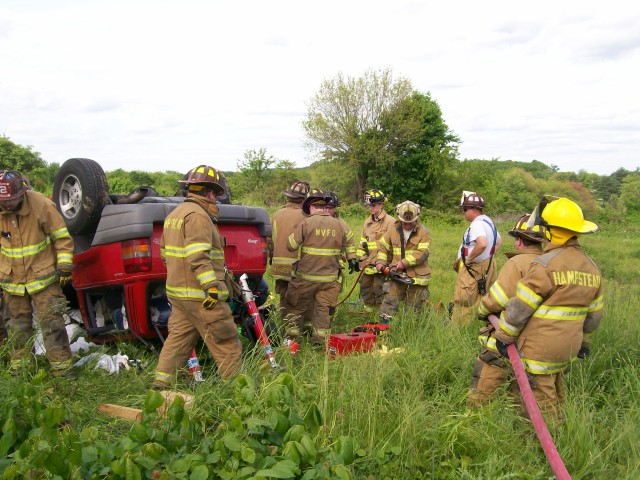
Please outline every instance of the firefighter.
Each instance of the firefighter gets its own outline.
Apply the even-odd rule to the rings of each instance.
[[[285,205],[274,213],[272,220],[272,237],[273,247],[270,260],[270,273],[275,282],[275,290],[280,299],[279,307],[281,318],[286,318],[289,313],[289,306],[286,300],[286,293],[291,277],[292,264],[297,260],[297,252],[288,251],[288,238],[295,228],[306,216],[302,210],[302,203],[310,189],[309,183],[299,181],[291,184],[290,188],[282,192],[286,199]]]
[[[383,192],[374,188],[364,193],[364,204],[369,210],[369,215],[364,222],[360,243],[360,247],[357,251],[357,257],[364,272],[360,279],[360,295],[365,311],[372,311],[374,307],[378,307],[382,304],[383,296],[384,277],[375,267],[377,256],[377,241],[388,231],[392,229],[395,223],[394,218],[386,213],[384,208],[387,198]]]
[[[241,345],[229,304],[225,301],[229,294],[225,282],[225,272],[223,242],[216,225],[218,214],[217,195],[223,194],[219,172],[211,166],[199,165],[189,172],[186,179],[179,181],[187,186],[186,200],[166,217],[160,244],[162,257],[167,267],[166,293],[172,308],[168,323],[169,333],[161,351],[152,388],[161,390],[171,385],[179,368],[185,365],[200,336],[203,340],[216,362],[221,378],[228,379],[241,368]]]
[[[431,269],[428,263],[430,244],[431,239],[429,230],[420,222],[419,217],[421,207],[417,204],[410,201],[405,201],[396,206],[396,214],[398,218],[393,228],[388,231],[378,240],[377,245],[376,270],[381,271],[388,265],[399,274],[403,272],[415,282],[411,285],[405,285],[392,281],[388,282],[389,291],[384,297],[381,306],[380,312],[382,323],[388,323],[398,311],[400,301],[405,301],[406,306],[416,310],[423,308],[427,304],[429,297],[429,286],[431,278]]]
[[[464,191],[459,206],[470,225],[464,233],[458,252],[457,259],[454,263],[454,269],[457,273],[452,305],[450,305],[451,318],[454,324],[468,324],[475,316],[475,311],[483,295],[489,290],[497,275],[494,254],[501,247],[502,239],[493,222],[488,216],[483,214],[485,203],[484,197],[475,192]]]
[[[496,391],[505,381],[509,374],[509,369],[496,347],[496,341],[493,334],[494,329],[487,319],[489,314],[500,315],[509,299],[515,296],[518,281],[525,276],[533,260],[542,254],[544,239],[542,226],[529,224],[530,215],[524,215],[518,219],[515,225],[508,233],[515,240],[515,250],[504,254],[508,259],[500,271],[496,280],[491,287],[488,293],[483,296],[478,307],[478,319],[487,322],[480,330],[478,339],[483,346],[483,350],[477,358],[473,373],[472,385],[468,395],[468,406],[478,406],[485,403],[495,396]]]
[[[312,314],[312,329],[311,344],[324,346],[330,333],[331,313],[335,308],[341,287],[339,280],[341,255],[346,253],[348,243],[347,232],[342,222],[331,215],[327,205],[333,201],[333,196],[318,190],[310,193],[303,203],[303,211],[309,215],[295,229],[289,237],[289,251],[298,252],[299,260],[294,263],[292,277],[286,296],[291,309],[287,324],[287,338],[299,341],[301,334],[302,320],[307,313]],[[354,251],[353,258],[348,261],[351,269],[356,270],[357,264]]]
[[[329,199],[325,207],[329,214],[340,221],[344,228],[347,234],[347,247],[341,256],[340,261],[340,265],[341,271],[346,268],[348,268],[349,275],[360,271],[358,262],[351,261],[356,258],[356,250],[353,231],[343,218],[342,219],[336,209],[340,205],[338,196],[334,192],[328,191],[326,193]],[[341,275],[341,286],[345,278]]]
[[[336,209],[340,205],[338,196],[333,192],[328,191],[327,194],[330,198],[325,207],[329,214],[341,222],[347,234],[347,249],[341,254],[340,263],[340,292],[344,287],[344,282],[345,278],[342,272],[347,267],[349,274],[356,273],[360,271],[358,262],[353,261],[356,257],[356,249],[354,239],[354,235],[349,225],[340,216]],[[336,312],[335,306],[330,309],[330,315],[332,322]]]
[[[63,220],[52,202],[43,195],[30,189],[19,172],[5,170],[0,173],[0,213],[1,221],[0,284],[4,293],[3,297],[9,317],[6,324],[11,341],[10,366],[12,373],[17,373],[30,363],[29,341],[33,335],[33,319],[34,307],[43,335],[44,344],[53,376],[71,376],[71,353],[63,315],[67,310],[67,301],[61,288],[71,283],[72,260],[74,244]]]
[[[578,241],[580,235],[598,232],[599,226],[593,222],[584,219],[582,211],[578,205],[570,199],[544,196],[532,215],[533,221],[545,227],[546,244],[543,255],[534,260],[527,274],[518,282],[515,297],[509,300],[500,318],[499,328],[495,333],[497,349],[504,355],[508,344],[516,343],[525,369],[529,375],[531,386],[539,408],[557,417],[562,417],[561,408],[565,400],[565,388],[563,374],[573,359],[588,357],[593,333],[598,327],[603,314],[603,289],[601,272],[592,260],[585,254]]]

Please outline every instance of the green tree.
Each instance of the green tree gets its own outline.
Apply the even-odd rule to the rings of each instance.
[[[267,155],[266,149],[262,148],[258,150],[252,149],[245,152],[244,159],[237,162],[238,172],[227,176],[230,187],[235,197],[240,198],[246,203],[272,205],[281,203],[283,190],[289,186],[293,181],[298,180],[294,163],[288,160],[280,160],[271,155]]]
[[[450,167],[456,162],[458,137],[452,134],[443,119],[440,107],[428,94],[414,92],[411,96],[401,101],[382,117],[382,130],[370,134],[381,136],[379,144],[386,145],[386,160],[379,164],[372,166],[368,173],[368,185],[373,188],[380,188],[399,201],[410,199],[424,206],[432,207],[438,203],[439,190],[448,187],[445,176]]]
[[[635,216],[640,213],[640,172],[634,172],[624,177],[621,184],[620,191],[620,201],[627,212]]]
[[[272,156],[267,156],[265,147],[256,151],[255,149],[247,150],[244,154],[244,160],[238,161],[237,166],[240,173],[240,180],[244,185],[246,191],[261,190],[268,183],[271,178],[270,168],[276,164],[276,159]]]
[[[307,136],[307,148],[319,152],[321,159],[325,161],[335,161],[349,166],[356,176],[352,194],[354,198],[360,198],[366,186],[369,173],[374,166],[385,164],[389,158],[386,143],[388,136],[383,134],[384,124],[388,130],[415,138],[415,129],[419,129],[420,121],[406,122],[402,124],[401,119],[391,119],[394,113],[402,115],[405,111],[398,105],[410,96],[413,89],[410,81],[404,78],[394,79],[390,69],[376,71],[368,70],[359,78],[345,77],[341,74],[322,83],[318,91],[308,104],[307,119],[302,122]]]
[[[9,137],[2,135],[0,138],[0,169],[9,169],[18,171],[23,174],[28,176],[31,184],[35,190],[48,194],[52,191],[53,180],[56,172],[59,167],[58,164],[47,164],[41,157],[39,152],[34,151],[32,146],[21,146],[11,141]]]

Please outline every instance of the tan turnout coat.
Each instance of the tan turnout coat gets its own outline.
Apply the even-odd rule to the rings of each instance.
[[[2,233],[0,240],[0,284],[6,293],[16,295],[33,294],[43,290],[57,281],[56,269],[72,270],[73,241],[60,214],[53,203],[41,193],[29,190],[25,192],[22,204],[17,212],[0,211],[0,226]]]
[[[387,232],[394,227],[395,221],[393,217],[389,215],[383,210],[375,221],[372,215],[368,216],[363,225],[362,235],[357,253],[357,257],[360,263],[360,267],[365,269],[365,274],[370,275],[378,273],[374,266],[368,267],[371,264],[375,265],[378,251],[377,241]],[[366,243],[368,250],[368,255],[363,246]]]
[[[218,289],[219,300],[224,300],[229,296],[224,279],[225,272],[223,244],[217,228],[209,215],[216,217],[218,213],[217,205],[197,195],[187,194],[187,200],[176,208],[166,217],[160,244],[162,256],[167,267],[166,293],[170,299],[203,301],[206,295],[205,291],[213,287]]]
[[[415,280],[415,285],[429,285],[430,280],[431,268],[428,262],[430,244],[431,240],[430,233],[427,227],[418,222],[413,229],[409,238],[405,244],[403,232],[402,222],[398,220],[390,230],[385,233],[378,243],[377,263],[394,265],[402,261],[407,275]],[[402,254],[402,245],[404,242],[404,257]]]
[[[533,374],[554,374],[564,371],[582,346],[590,346],[592,333],[598,328],[603,312],[603,289],[601,271],[584,252],[574,237],[562,246],[546,244],[543,255],[534,260],[528,273],[517,285],[516,296],[508,302],[500,320],[500,328],[495,335],[504,342],[517,336],[517,344],[526,370]]]
[[[284,206],[274,213],[272,220],[272,230],[273,252],[272,261],[270,271],[272,277],[276,280],[280,280],[291,281],[292,264],[298,259],[298,251],[291,251],[287,248],[289,241],[289,237],[299,223],[303,221],[306,216],[302,210],[302,204],[288,201]]]

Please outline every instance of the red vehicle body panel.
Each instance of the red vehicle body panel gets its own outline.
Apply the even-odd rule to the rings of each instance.
[[[160,239],[162,232],[162,224],[156,223],[153,227],[153,233],[149,240],[151,248],[151,259],[149,271],[130,273],[126,272],[123,259],[123,242],[116,242],[92,247],[85,251],[74,255],[73,282],[85,326],[90,332],[97,328],[92,324],[94,315],[89,306],[87,296],[93,291],[110,287],[123,288],[123,297],[129,329],[141,337],[157,337],[157,332],[151,323],[148,300],[150,293],[150,289],[165,282],[167,272],[160,255]],[[218,229],[224,240],[225,263],[231,271],[237,270],[238,274],[246,273],[250,276],[262,276],[266,269],[266,238],[259,236],[257,228],[252,225],[219,224]]]

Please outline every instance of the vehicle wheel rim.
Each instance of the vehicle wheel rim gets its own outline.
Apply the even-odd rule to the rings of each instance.
[[[74,219],[80,211],[82,204],[82,189],[79,179],[73,175],[67,175],[64,179],[61,185],[59,195],[59,208],[64,217],[68,219]]]

